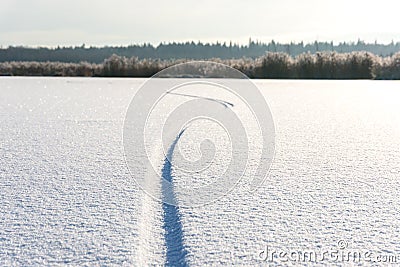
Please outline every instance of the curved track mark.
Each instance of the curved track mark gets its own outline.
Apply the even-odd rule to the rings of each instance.
[[[183,232],[182,228],[181,217],[178,207],[170,204],[163,203],[164,219],[164,227],[165,233],[164,237],[167,251],[166,252],[166,266],[188,266],[186,259],[187,251],[183,243]],[[166,156],[162,170],[162,178],[171,183],[173,182],[171,171],[171,162],[173,154],[175,147],[181,136],[185,130],[182,130],[171,145]],[[163,197],[165,197],[166,192],[165,186],[163,181]],[[176,196],[174,192],[173,193],[174,203],[177,203]]]

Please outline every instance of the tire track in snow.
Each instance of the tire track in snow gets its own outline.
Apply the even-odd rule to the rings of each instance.
[[[159,202],[154,199],[150,194],[157,194],[161,188],[152,176],[146,176],[146,181],[145,190],[149,193],[143,192],[142,195],[141,211],[139,211],[138,234],[138,239],[137,262],[138,266],[149,266],[147,265],[159,266],[163,264],[164,260],[163,240],[162,225],[161,221],[163,217],[161,208],[159,206]]]
[[[138,261],[139,266],[151,265],[182,266],[188,266],[187,256],[188,251],[184,244],[184,235],[180,212],[177,203],[177,197],[173,189],[172,164],[171,162],[176,145],[187,128],[184,128],[175,138],[169,148],[166,155],[157,149],[154,149],[150,155],[155,161],[162,163],[161,176],[161,184],[159,177],[155,177],[151,175],[154,170],[151,165],[147,167],[149,169],[145,173],[145,179],[144,189],[148,194],[145,193],[142,198],[141,213],[138,229],[139,238]],[[233,107],[232,103],[221,100],[185,94],[170,93],[173,94],[188,97],[193,97],[216,102],[222,105],[226,108]],[[164,200],[161,204],[150,196],[160,196]],[[171,200],[175,205],[167,204],[166,199]],[[167,187],[167,183],[172,184],[172,189]]]
[[[234,104],[223,100],[211,98],[209,97],[205,97],[193,95],[180,93],[167,92],[168,94],[173,95],[188,97],[200,99],[202,99],[218,103],[222,105],[227,108],[229,107],[233,107],[234,105]]]
[[[166,266],[187,266],[188,264],[186,260],[187,251],[183,243],[183,229],[181,219],[181,215],[179,209],[177,205],[171,205],[163,202],[164,220],[164,226],[165,236],[164,236],[166,248]],[[177,143],[185,130],[184,128],[175,139],[171,145],[168,151],[164,161],[164,165],[162,171],[162,178],[172,184],[173,180],[171,170],[172,172],[172,167],[171,163],[174,150]],[[163,182],[162,186],[163,197],[165,200],[167,191],[166,189],[165,182]],[[174,203],[177,204],[177,199],[174,191],[172,191]]]
[[[188,253],[183,241],[184,237],[183,228],[181,220],[181,215],[179,210],[178,203],[174,190],[169,191],[166,182],[162,180],[162,190],[164,218],[164,236],[166,248],[166,266],[188,266],[187,258],[186,257]],[[173,189],[172,164],[172,160],[175,147],[181,137],[187,128],[184,128],[176,137],[169,148],[165,157],[162,172],[162,178],[172,185]],[[226,108],[230,108],[235,105],[226,101],[211,98],[192,95],[168,92],[170,94],[172,94],[187,97],[192,97],[215,102],[222,105]],[[167,193],[172,194],[172,202],[176,205],[171,205],[164,201],[168,198]]]

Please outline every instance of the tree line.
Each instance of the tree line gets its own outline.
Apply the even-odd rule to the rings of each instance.
[[[356,42],[334,44],[333,42],[320,42],[306,43],[302,42],[296,43],[292,42],[286,44],[273,41],[266,43],[257,42],[250,40],[247,45],[242,45],[231,43],[211,43],[192,42],[178,43],[162,43],[157,46],[149,44],[124,46],[102,47],[86,47],[85,45],[73,47],[61,47],[49,48],[43,47],[35,48],[10,46],[6,48],[0,48],[0,62],[19,61],[33,61],[44,62],[49,61],[56,62],[79,63],[83,61],[94,63],[100,63],[114,54],[130,58],[134,56],[143,59],[149,58],[166,60],[171,59],[183,59],[204,60],[213,58],[230,59],[251,58],[255,59],[262,56],[267,52],[271,52],[275,53],[282,52],[294,57],[304,53],[308,53],[315,54],[319,52],[328,52],[349,53],[355,51],[366,51],[384,57],[391,56],[400,51],[400,42],[387,44],[371,43],[366,43],[360,40]]]
[[[230,66],[241,71],[251,78],[284,79],[400,79],[400,52],[388,57],[381,57],[365,51],[361,52],[342,53],[332,52],[303,53],[294,57],[282,52],[270,52],[258,58],[224,59],[212,57],[212,61]],[[189,61],[185,59],[172,60],[152,59],[141,59],[137,57],[127,57],[114,54],[101,63],[95,63],[83,62],[77,63],[22,61],[0,62],[0,75],[17,76],[71,76],[94,77],[149,77],[170,66]]]

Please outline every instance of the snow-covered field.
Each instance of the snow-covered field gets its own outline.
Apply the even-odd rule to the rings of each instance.
[[[146,166],[134,165],[133,178],[124,161],[123,130],[125,114],[131,99],[144,79],[23,78],[0,78],[0,266],[65,265],[105,266],[110,265],[235,265],[246,266],[263,265],[350,264],[370,265],[372,261],[383,262],[400,261],[400,201],[398,197],[400,173],[400,87],[398,82],[347,81],[255,81],[270,106],[276,129],[276,146],[275,157],[266,182],[255,192],[251,193],[239,183],[227,196],[215,202],[198,207],[174,207],[165,205],[152,197],[162,192],[161,183],[152,184],[150,194],[145,193],[138,187],[136,180],[146,176]],[[190,177],[166,161],[162,151],[149,147],[159,175],[174,181],[177,203],[186,183],[193,185],[204,183],[213,178],[213,173],[195,173]],[[214,135],[216,148],[224,149],[224,134],[217,128],[199,126],[187,132],[187,139],[196,140],[196,136]],[[223,153],[217,154],[211,171],[221,171],[227,163]],[[196,149],[183,143],[180,149],[195,158],[199,156]],[[304,261],[300,256],[311,252],[316,258]],[[257,138],[251,138],[253,148],[258,148]],[[353,263],[354,254],[362,256]],[[252,156],[252,149],[249,156],[251,165]],[[346,260],[348,253],[353,257]],[[146,155],[137,155],[138,159]]]

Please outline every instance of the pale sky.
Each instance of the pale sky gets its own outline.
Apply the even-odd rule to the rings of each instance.
[[[60,1],[56,0],[0,0],[0,45],[4,47],[10,45],[46,46],[67,45],[126,45],[138,43],[151,43],[156,45],[162,42],[195,40],[204,42],[231,41],[246,44],[250,38],[268,43],[273,39],[280,42],[301,41],[309,42],[314,40],[327,41],[355,41],[359,38],[371,42],[377,40],[384,43],[400,41],[400,19],[398,13],[400,1],[396,0],[363,1],[359,0],[276,0],[180,0],[170,1],[104,0],[91,1],[79,0]]]

